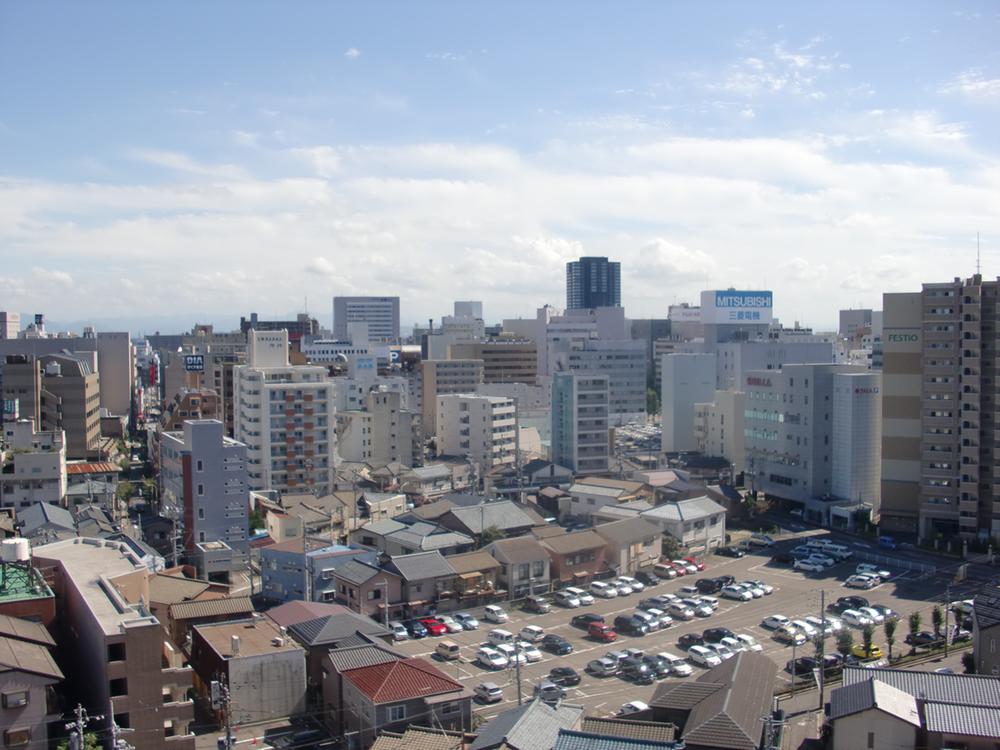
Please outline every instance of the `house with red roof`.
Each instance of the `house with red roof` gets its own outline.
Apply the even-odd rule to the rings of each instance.
[[[471,726],[471,711],[472,693],[461,684],[422,658],[408,658],[363,666],[342,672],[343,727],[346,737],[352,737],[356,747],[368,748],[374,743],[379,731],[400,732],[412,725],[457,730]]]

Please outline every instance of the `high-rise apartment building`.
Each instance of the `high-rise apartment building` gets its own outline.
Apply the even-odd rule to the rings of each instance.
[[[879,518],[882,528],[916,531],[921,539],[955,535],[1000,537],[1000,454],[995,433],[998,423],[996,390],[1000,280],[984,281],[979,274],[967,279],[925,284],[919,293],[884,296],[883,369],[886,393],[882,416],[885,422],[883,487]]]
[[[332,487],[336,460],[336,417],[334,386],[328,379],[326,368],[319,366],[290,366],[288,358],[287,331],[265,332],[249,331],[247,364],[234,367],[235,418],[234,423],[235,439],[247,446],[247,467],[250,489],[326,493]]]
[[[566,309],[583,309],[603,307],[621,307],[621,297],[620,262],[610,262],[607,257],[582,257],[578,260],[566,264]]]
[[[745,395],[742,391],[716,390],[714,398],[711,402],[694,404],[694,434],[697,452],[707,456],[724,458],[730,462],[733,474],[738,474],[744,470],[745,460],[744,423]]]
[[[515,460],[517,423],[515,401],[510,398],[465,394],[439,395],[436,416],[437,455],[467,457],[478,465],[481,477],[496,466],[513,464]]]
[[[613,424],[619,425],[629,422],[644,421],[646,412],[646,365],[645,348],[642,341],[589,339],[584,338],[567,341],[554,355],[554,365],[557,369],[570,370],[575,372],[606,375],[609,383],[609,416]]]
[[[476,359],[451,359],[449,360],[425,360],[420,363],[422,390],[421,403],[423,432],[427,435],[433,434],[436,427],[436,412],[439,395],[459,393],[475,393],[477,388],[483,381],[483,361]]]
[[[556,464],[567,467],[579,474],[593,474],[606,473],[609,469],[609,384],[607,376],[589,373],[559,372],[554,375],[552,385],[552,461]]]
[[[38,503],[46,503],[62,506],[67,490],[67,478],[65,436],[62,430],[44,431],[36,430],[32,419],[23,419],[3,424],[3,446],[7,452],[0,451],[0,507],[22,509]]]
[[[342,297],[338,296],[333,298],[333,325],[334,337],[339,340],[348,340],[350,336],[350,323],[363,323],[367,325],[368,340],[375,342],[397,342],[400,338],[400,297]]]
[[[183,519],[183,542],[186,553],[195,554],[197,544],[223,540],[233,551],[233,570],[244,569],[248,554],[248,511],[249,493],[247,469],[247,446],[225,436],[223,423],[215,418],[184,421],[182,431],[162,433],[160,442],[161,494],[163,505],[173,512],[169,515]]]
[[[0,339],[16,339],[20,331],[20,314],[16,312],[4,311],[0,311]]]
[[[405,408],[407,394],[381,386],[371,386],[362,403],[363,409],[337,410],[338,436],[338,453],[344,460],[354,462],[366,462],[376,466],[396,462],[412,467],[422,465],[422,433],[420,429],[420,415]],[[341,384],[337,382],[338,392]]]

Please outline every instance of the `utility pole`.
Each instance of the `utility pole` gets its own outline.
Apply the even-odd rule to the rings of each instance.
[[[519,641],[515,640],[514,646],[515,650],[515,669],[518,707],[522,705],[522,691],[520,666],[521,662],[521,653]]]
[[[222,675],[220,680],[224,705],[225,717],[225,750],[232,750],[235,743],[232,733],[231,710],[231,696],[226,676]]]
[[[792,663],[791,692],[791,698],[794,699],[795,695],[797,677],[798,669],[796,661],[796,657],[797,641],[793,634],[792,641]]]
[[[112,718],[111,723],[111,730],[113,742],[112,746],[114,750],[136,750],[134,746],[130,745],[121,735],[135,730],[129,729],[123,729],[119,727],[114,719],[113,707],[113,703],[109,701],[109,714]]]
[[[949,621],[950,603],[951,599],[950,594],[950,584],[946,587],[944,607],[944,654],[947,659],[949,648],[950,636],[949,629]]]
[[[85,746],[84,738],[86,726],[91,721],[100,721],[104,719],[104,715],[89,716],[84,708],[78,703],[74,713],[75,715],[75,721],[65,725],[66,729],[71,732],[69,740],[69,744],[70,750],[84,750]]]
[[[819,637],[823,646],[822,652],[821,656],[825,656],[825,644],[823,640],[826,638],[826,627],[827,621],[825,613],[825,590],[820,590],[820,608],[821,630]],[[821,657],[818,667],[819,709],[821,712],[824,708],[825,670],[825,659]]]

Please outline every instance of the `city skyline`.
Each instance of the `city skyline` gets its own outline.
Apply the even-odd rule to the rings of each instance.
[[[622,304],[632,318],[665,317],[669,304],[697,301],[701,289],[774,289],[776,318],[830,330],[841,307],[880,307],[883,291],[919,291],[921,281],[970,276],[976,267],[976,233],[981,231],[983,276],[1000,274],[994,240],[1000,233],[1000,158],[994,124],[1000,101],[996,8],[984,2],[944,9],[933,3],[900,3],[833,11],[778,6],[679,8],[643,4],[627,16],[597,5],[485,8],[392,6],[392,13],[309,4],[279,15],[264,5],[218,4],[182,14],[151,7],[5,5],[0,18],[0,240],[6,252],[0,287],[5,308],[68,322],[112,320],[232,320],[250,312],[282,317],[307,307],[323,323],[335,295],[399,295],[402,328],[447,314],[452,299],[482,299],[489,320],[532,315],[541,304],[563,305],[566,261],[603,255],[622,263]]]

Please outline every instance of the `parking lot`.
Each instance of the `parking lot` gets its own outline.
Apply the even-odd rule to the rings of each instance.
[[[485,642],[489,630],[499,626],[516,634],[527,623],[567,638],[574,647],[574,653],[559,657],[542,650],[543,660],[520,667],[523,697],[530,698],[534,685],[543,681],[552,667],[571,666],[583,676],[580,685],[567,689],[567,701],[584,705],[590,715],[613,715],[626,700],[648,700],[656,685],[637,685],[616,677],[599,678],[584,673],[585,664],[611,650],[638,648],[647,653],[667,652],[683,657],[686,653],[677,646],[677,638],[686,633],[700,633],[708,627],[724,627],[753,636],[779,667],[779,680],[786,684],[790,678],[783,667],[792,656],[792,648],[773,641],[772,632],[760,626],[764,617],[777,613],[794,619],[821,614],[821,591],[827,604],[849,594],[865,596],[871,603],[886,605],[897,611],[902,619],[897,630],[895,653],[905,653],[906,619],[911,612],[921,611],[924,629],[930,627],[932,607],[944,601],[949,582],[942,576],[928,576],[925,572],[905,570],[905,558],[900,556],[894,568],[892,554],[883,555],[881,565],[890,569],[895,577],[871,590],[861,591],[844,587],[843,583],[853,572],[859,561],[853,558],[820,574],[807,574],[770,563],[771,553],[794,546],[802,540],[787,536],[773,548],[735,559],[713,555],[705,559],[706,570],[660,583],[638,594],[611,599],[596,599],[594,604],[570,610],[555,605],[550,613],[537,615],[506,607],[511,621],[501,626],[482,621],[478,630],[444,636],[462,646],[462,659],[445,663],[432,655],[439,638],[430,637],[396,644],[403,653],[433,659],[438,666],[470,688],[489,680],[503,688],[503,702],[478,707],[475,712],[484,720],[517,704],[517,684],[514,669],[490,671],[473,662],[479,645]],[[701,578],[732,574],[737,580],[760,579],[774,587],[774,594],[742,603],[722,598],[714,615],[685,622],[675,620],[670,628],[639,637],[620,636],[614,644],[596,643],[585,637],[585,632],[569,625],[571,616],[587,611],[602,614],[610,625],[616,615],[634,612],[640,599],[653,594],[677,593],[680,588]],[[813,655],[814,647],[810,644],[798,648],[796,656]],[[882,626],[877,627],[875,642],[885,647]],[[963,596],[961,585],[950,590],[952,600]],[[834,638],[827,641],[827,652],[835,651]],[[695,679],[702,670],[696,667],[693,675],[685,679]],[[856,644],[861,642],[860,631],[854,630]],[[480,617],[482,611],[472,610],[473,616]]]

